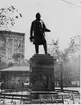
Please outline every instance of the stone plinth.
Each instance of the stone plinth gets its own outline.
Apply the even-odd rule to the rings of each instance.
[[[31,65],[30,63],[31,71],[32,71],[30,76],[30,80],[32,85],[32,90],[35,91],[53,91],[54,89],[54,58],[52,56],[43,54],[35,54],[31,59]]]

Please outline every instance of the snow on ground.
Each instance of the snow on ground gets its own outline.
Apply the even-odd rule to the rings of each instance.
[[[0,101],[0,105],[32,105],[30,104],[24,104],[24,103],[17,100],[14,100],[13,104],[12,102],[11,104],[11,100],[5,100],[5,103],[1,102]],[[64,104],[69,104],[73,104],[73,100],[68,99],[64,101]],[[53,103],[55,104],[48,104],[51,105],[63,105],[63,104],[59,104]],[[80,104],[79,101],[75,101],[74,104]],[[49,105],[47,104],[43,103],[45,104],[36,104],[38,105]],[[35,105],[35,104],[31,104],[34,105]]]
[[[65,87],[62,89],[66,90],[70,90],[79,91],[80,93],[80,87]],[[60,89],[60,87],[56,87],[55,89]]]
[[[73,104],[74,103],[74,104],[80,104],[80,97],[79,94],[76,94],[76,95],[74,94],[73,96],[72,93],[62,93],[62,92],[59,92],[59,94],[61,94],[64,95],[64,104]],[[23,102],[21,102],[21,100],[13,100],[13,103],[11,103],[12,100],[11,99],[5,99],[5,104],[3,104],[4,99],[2,102],[0,98],[0,105],[30,105],[30,104],[25,104]],[[24,92],[10,92],[14,94],[24,94],[25,95],[25,94],[27,95],[27,94],[30,94],[27,91],[24,91]],[[63,88],[67,90],[75,90],[80,92],[80,88],[75,88],[74,86],[73,88]],[[37,104],[37,105],[47,105],[47,104]],[[8,91],[7,94],[11,94]],[[53,104],[49,104],[49,105],[53,105]],[[32,104],[32,105],[35,105],[35,104]],[[54,104],[54,105],[57,105],[57,104]],[[60,105],[63,105],[63,104],[60,104]],[[68,96],[68,97],[67,97]],[[74,98],[74,99],[73,98]],[[74,100],[74,101],[73,100]]]
[[[68,90],[74,90],[79,92],[80,94],[80,87],[67,87],[63,89]]]

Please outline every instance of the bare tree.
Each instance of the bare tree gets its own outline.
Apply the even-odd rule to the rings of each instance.
[[[63,92],[63,85],[66,85],[64,84],[68,85],[70,84],[73,77],[71,77],[75,75],[72,75],[71,70],[72,72],[73,64],[72,59],[71,58],[73,54],[74,56],[76,52],[79,56],[80,52],[80,36],[76,36],[72,38],[71,39],[70,43],[68,47],[69,48],[64,49],[64,51],[60,51],[59,48],[59,44],[58,40],[56,41],[52,40],[52,42],[53,43],[49,44],[49,46],[48,50],[51,55],[55,57],[53,58],[56,58],[55,73],[56,80],[60,80],[61,91],[62,90]],[[59,72],[60,70],[60,74]],[[66,83],[67,80],[67,84]]]
[[[16,19],[19,19],[17,18],[22,17],[22,14],[18,12],[18,10],[13,6],[11,6],[7,8],[1,8],[0,11],[0,28],[3,28],[5,30],[10,30],[15,24]]]
[[[17,19],[22,18],[22,14],[18,12],[18,8],[17,10],[14,6],[11,6],[7,8],[1,8],[0,11],[0,30],[4,30],[4,33],[0,35],[0,40],[4,41],[6,44],[6,39],[5,41],[6,37],[5,39],[5,33],[6,31],[10,31],[14,26],[16,22]],[[9,33],[9,35],[10,35],[10,34]],[[10,38],[11,40],[11,37]]]

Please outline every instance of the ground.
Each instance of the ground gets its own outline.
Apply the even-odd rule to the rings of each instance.
[[[80,94],[75,94],[75,93],[70,92],[68,93],[66,92],[65,94],[64,92],[59,92],[59,94],[64,96],[64,104],[80,104]],[[0,105],[28,105],[28,104],[24,103],[21,100],[13,100],[13,101],[11,99],[5,99],[5,101],[0,99]],[[24,92],[10,92],[14,94],[24,94],[25,95],[25,94],[30,94],[27,91],[24,91]],[[80,92],[80,88],[78,88],[76,87],[76,88],[72,88],[70,87],[70,88],[64,88],[64,89],[68,89],[68,90],[77,90],[78,92]],[[7,94],[11,94],[8,91]],[[42,105],[45,105],[45,104],[42,104]],[[52,105],[52,104],[49,104],[49,105]],[[5,102],[3,103],[3,101]],[[41,105],[39,104],[39,105]],[[11,102],[12,101],[12,102]],[[30,104],[29,104],[30,105]],[[35,105],[35,104],[34,104]],[[37,104],[38,105],[38,104]]]

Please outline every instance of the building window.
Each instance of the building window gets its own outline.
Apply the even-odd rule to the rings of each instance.
[[[14,47],[18,47],[18,39],[14,39]]]

